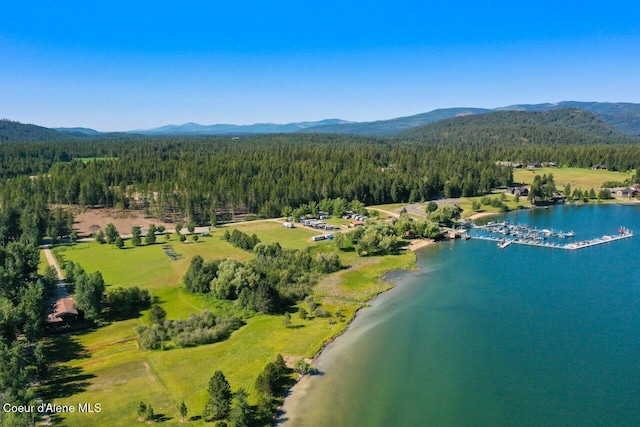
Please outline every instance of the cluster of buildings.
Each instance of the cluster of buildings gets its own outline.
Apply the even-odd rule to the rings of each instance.
[[[316,229],[323,230],[336,230],[339,228],[338,227],[328,224],[323,220],[317,219],[302,219],[299,221],[302,225]]]
[[[545,162],[531,162],[523,163],[502,161],[504,162],[499,162],[499,166],[510,167],[516,169],[526,168],[527,169],[533,169],[545,167],[556,167],[558,166],[557,162],[553,161]]]
[[[634,184],[627,187],[617,187],[608,189],[611,193],[611,197],[626,198],[633,198],[637,196],[640,192],[640,184]],[[530,187],[528,186],[523,186],[519,187],[508,187],[505,194],[513,196],[517,195],[522,197],[526,197],[529,195]],[[563,195],[559,192],[554,192],[554,198],[561,198]]]
[[[519,187],[508,187],[505,194],[515,196],[528,197],[530,189],[528,186],[523,186]]]

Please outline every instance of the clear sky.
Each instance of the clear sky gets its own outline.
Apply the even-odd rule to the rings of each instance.
[[[281,0],[259,1],[148,1],[122,0],[46,1],[4,0],[0,9],[0,117],[51,127],[85,126],[103,131],[140,129],[187,122],[249,124],[260,122],[282,123],[330,118],[360,121],[386,119],[450,107],[497,107],[520,103],[556,102],[564,100],[624,102],[640,102],[640,2],[634,1],[452,1],[305,1]]]

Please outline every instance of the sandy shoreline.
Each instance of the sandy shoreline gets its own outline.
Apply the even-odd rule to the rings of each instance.
[[[436,243],[434,240],[426,240],[418,239],[412,241],[408,248],[409,249],[414,252],[421,248],[432,245]]]
[[[295,408],[301,400],[303,400],[312,386],[313,375],[304,375],[297,380],[287,391],[285,395],[285,400],[279,411],[279,415],[273,425],[283,425],[290,420],[286,412],[287,408]],[[349,331],[352,322],[359,316],[362,309],[359,309],[344,330],[340,333],[333,337],[326,343],[322,347],[319,351],[313,358],[311,364],[316,366],[319,360],[323,355],[325,349],[337,339]],[[422,248],[435,244],[435,240],[428,240],[416,239],[411,242],[408,249],[414,252]],[[386,292],[386,291],[373,297],[368,303],[369,304],[378,297]],[[362,308],[370,306],[368,305]]]
[[[498,215],[501,213],[487,212],[481,212],[479,213],[474,214],[470,216],[469,215],[469,220],[473,220],[480,219],[480,218]]]

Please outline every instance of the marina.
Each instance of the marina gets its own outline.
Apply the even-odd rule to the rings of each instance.
[[[502,249],[512,244],[516,244],[568,250],[576,250],[633,237],[633,232],[625,227],[620,227],[617,234],[609,235],[605,235],[587,240],[567,243],[563,243],[557,239],[563,240],[575,237],[574,231],[567,232],[533,228],[523,225],[510,224],[507,222],[501,222],[495,223],[491,222],[485,225],[473,227],[472,231],[468,236],[473,239],[484,240],[496,242],[498,247]]]

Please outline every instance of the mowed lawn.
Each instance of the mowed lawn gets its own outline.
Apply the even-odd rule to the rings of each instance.
[[[206,259],[231,257],[243,261],[251,258],[252,254],[234,247],[220,239],[224,229],[236,227],[249,234],[255,233],[264,242],[279,241],[284,248],[301,248],[310,247],[323,252],[338,252],[331,242],[311,242],[311,237],[319,233],[301,227],[286,229],[279,222],[263,221],[235,225],[215,230],[210,237],[201,237],[197,243],[182,244],[174,236],[168,243],[184,258],[172,262],[162,249],[163,237],[158,244],[121,250],[107,244],[83,243],[56,249],[64,259],[80,263],[88,271],[101,270],[108,285],[133,286],[149,289],[167,312],[168,319],[180,319],[208,308],[219,315],[243,314],[246,324],[224,342],[183,349],[144,351],[138,347],[136,327],[148,323],[148,312],[143,311],[138,318],[115,322],[92,331],[62,336],[66,346],[76,354],[54,368],[62,371],[58,380],[49,386],[48,395],[59,405],[76,405],[80,403],[100,403],[102,410],[99,414],[75,413],[60,414],[58,421],[67,426],[101,425],[116,426],[138,425],[136,411],[140,400],[150,404],[166,425],[179,425],[178,405],[184,400],[192,417],[200,415],[204,407],[208,380],[217,369],[223,371],[234,391],[241,387],[250,393],[250,401],[256,403],[255,379],[267,363],[280,353],[291,359],[314,356],[326,342],[345,329],[349,321],[371,296],[388,289],[389,285],[379,281],[385,271],[412,267],[415,258],[412,253],[386,257],[360,258],[352,252],[340,253],[342,261],[348,268],[327,276],[316,286],[314,295],[319,306],[332,314],[331,320],[324,318],[299,319],[298,310],[304,303],[291,308],[293,329],[284,328],[282,315],[248,315],[239,312],[232,301],[221,301],[205,295],[190,294],[182,287],[182,277],[192,257],[198,253]],[[189,425],[206,425],[202,420],[193,420]],[[342,319],[334,315],[338,310],[343,314]]]
[[[604,170],[594,170],[586,168],[541,168],[532,170],[524,169],[514,169],[514,181],[523,184],[532,184],[535,175],[552,174],[557,187],[560,191],[568,182],[573,189],[579,188],[588,190],[592,188],[596,190],[602,187],[602,184],[607,181],[624,181],[632,176],[635,171],[625,172],[620,172]]]
[[[179,242],[174,234],[172,241],[165,241],[163,237],[158,237],[158,242],[152,245],[143,245],[136,247],[131,247],[129,239],[125,240],[125,249],[119,249],[109,244],[101,244],[94,242],[60,246],[53,250],[65,260],[80,264],[87,272],[100,271],[107,285],[112,285],[126,287],[135,286],[153,289],[180,284],[192,258],[198,254],[207,260],[211,259],[232,258],[242,261],[251,258],[252,254],[237,248],[224,241],[218,236],[201,237],[197,242],[188,241],[184,243]],[[165,243],[170,246],[183,258],[174,261],[166,255],[162,247]]]
[[[222,235],[225,229],[229,229],[231,233],[234,228],[249,235],[256,234],[260,241],[268,243],[277,242],[284,248],[291,249],[301,249],[310,246],[312,237],[321,233],[321,231],[315,231],[301,226],[297,224],[295,228],[287,228],[282,225],[284,221],[268,220],[270,221],[258,221],[235,224],[224,227],[216,231],[218,235]]]

